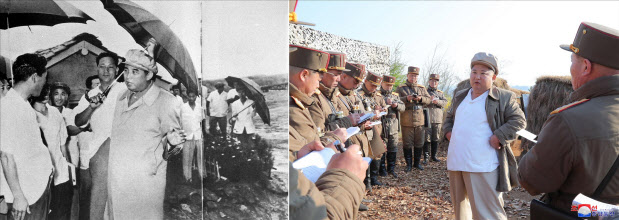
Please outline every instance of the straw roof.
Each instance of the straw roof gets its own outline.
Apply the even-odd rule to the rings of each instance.
[[[569,103],[569,96],[573,91],[570,76],[543,76],[536,79],[536,84],[532,87],[527,108],[528,115],[527,116],[527,125],[526,130],[536,134],[540,132],[551,111]],[[524,141],[522,146],[524,150],[530,149],[533,145],[533,143],[528,141]]]

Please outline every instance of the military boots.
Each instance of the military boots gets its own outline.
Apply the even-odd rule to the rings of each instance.
[[[420,163],[421,156],[423,149],[421,148],[414,148],[414,163],[413,167],[418,169],[420,170],[424,170]]]
[[[436,156],[438,149],[438,142],[436,141],[432,141],[431,144],[431,152],[432,158],[431,156],[431,161],[437,162],[441,161],[440,160],[436,158]]]
[[[410,172],[412,168],[412,149],[404,149],[404,155],[406,163],[406,168],[405,172]]]

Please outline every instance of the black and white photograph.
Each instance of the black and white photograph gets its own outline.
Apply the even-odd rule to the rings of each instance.
[[[1,104],[1,146],[0,219],[287,219],[288,169],[286,165],[287,145],[286,77],[285,73],[287,32],[285,16],[288,2],[131,1],[127,0],[77,1],[1,1],[0,67],[2,87]]]

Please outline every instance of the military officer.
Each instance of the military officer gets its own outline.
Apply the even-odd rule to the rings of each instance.
[[[417,82],[419,74],[419,67],[409,66],[406,83],[399,86],[397,90],[401,100],[406,104],[405,112],[401,114],[401,118],[400,121],[402,129],[404,154],[407,165],[406,172],[409,172],[413,166],[418,169],[423,170],[423,168],[419,162],[421,157],[425,136],[424,118],[423,111],[423,106],[430,103],[431,99],[425,87]],[[414,165],[411,164],[413,155],[413,146],[414,148]]]
[[[397,148],[398,134],[400,131],[400,125],[398,120],[400,112],[405,111],[405,105],[399,98],[399,94],[393,91],[393,86],[395,82],[395,77],[387,75],[383,75],[383,79],[381,85],[380,92],[385,101],[385,104],[388,106],[387,111],[388,114],[382,117],[383,132],[383,138],[387,146],[387,153],[382,156],[380,164],[380,175],[385,176],[389,174],[396,178],[398,177],[394,170],[396,162],[398,149]],[[385,169],[385,158],[387,162],[386,172]]]
[[[293,146],[302,146],[319,139],[323,146],[333,147],[333,143],[337,140],[341,141],[346,138],[346,133],[345,129],[340,129],[333,132],[328,132],[321,137],[317,127],[312,120],[308,108],[314,102],[310,95],[313,94],[318,87],[319,80],[326,71],[329,57],[329,54],[325,52],[295,45],[290,45],[292,52],[289,53],[289,92],[290,96],[289,107],[289,129],[290,127],[289,138],[291,143],[297,143]],[[291,146],[289,149],[291,158],[296,158],[296,155],[300,149]]]
[[[537,143],[519,162],[519,183],[532,195],[545,194],[541,201],[565,212],[575,214],[570,210],[573,199],[580,193],[599,201],[615,205],[619,204],[619,174],[611,167],[619,165],[619,52],[619,31],[596,23],[582,22],[571,45],[561,45],[561,48],[571,52],[571,65],[570,69],[572,86],[575,91],[571,94],[570,103],[551,112],[538,137]]]
[[[429,148],[431,145],[431,160],[436,162],[440,161],[436,156],[438,148],[440,132],[440,129],[442,125],[443,115],[443,107],[447,104],[447,100],[444,95],[442,91],[437,89],[438,84],[440,76],[437,74],[430,74],[429,82],[429,86],[427,89],[428,94],[431,96],[431,103],[426,106],[429,110],[429,119],[430,125],[426,131],[426,141],[424,145],[424,159],[423,164],[426,164],[429,156]]]
[[[331,131],[340,128],[348,128],[353,126],[357,126],[359,119],[359,114],[350,114],[341,102],[340,93],[337,87],[340,81],[342,73],[351,71],[345,68],[346,62],[345,63],[346,58],[345,54],[338,52],[328,52],[330,57],[327,70],[320,82],[319,87],[312,96],[315,103],[308,108],[315,124],[323,131]]]
[[[376,111],[375,121],[380,119],[377,113],[381,112],[386,109],[387,106],[383,97],[380,92],[377,91],[382,81],[382,77],[375,73],[369,71],[362,87],[357,90],[367,111]],[[383,185],[377,178],[379,174],[380,164],[380,160],[385,150],[384,142],[381,138],[383,129],[382,125],[379,124],[372,127],[372,132],[367,132],[368,137],[372,151],[375,156],[370,165],[370,174],[371,184],[380,186]],[[379,146],[372,146],[377,145]]]

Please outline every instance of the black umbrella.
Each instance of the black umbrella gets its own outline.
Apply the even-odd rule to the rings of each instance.
[[[176,35],[168,26],[153,14],[136,4],[127,0],[101,0],[106,10],[112,14],[120,26],[124,28],[134,39],[137,43],[144,47],[148,42],[150,38],[154,38],[159,44],[161,48],[155,53],[156,61],[164,67],[169,72],[183,83],[189,91],[198,91],[198,85],[195,68],[189,54],[179,38]]]
[[[248,78],[239,78],[230,76],[225,78],[226,82],[231,86],[235,81],[237,86],[236,90],[243,89],[247,91],[247,95],[249,99],[253,100],[256,105],[256,110],[258,114],[261,118],[264,123],[270,125],[270,113],[263,94],[262,94],[260,86],[252,80]]]
[[[7,29],[12,27],[36,25],[52,26],[61,23],[86,23],[87,20],[93,20],[90,16],[67,2],[60,0],[30,0],[8,1],[2,0],[0,3],[0,29]]]

